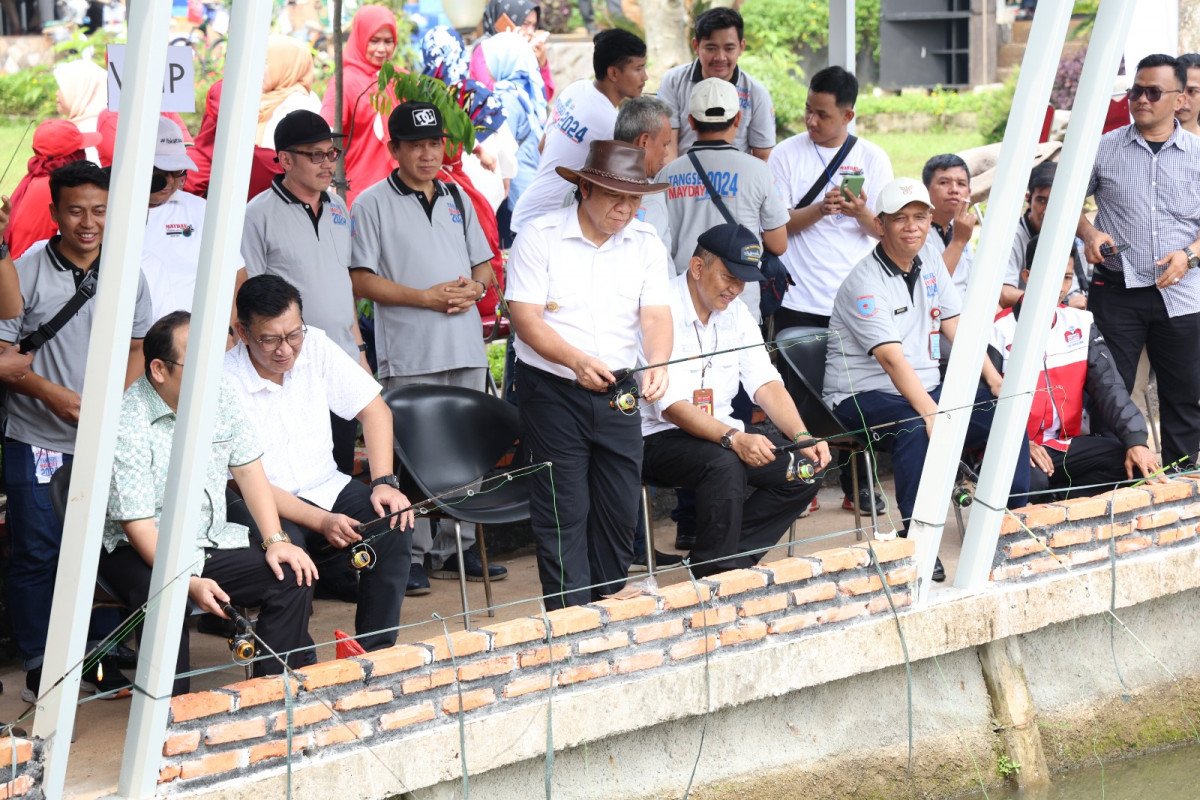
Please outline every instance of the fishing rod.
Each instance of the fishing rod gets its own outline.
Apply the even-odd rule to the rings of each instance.
[[[14,149],[4,172],[0,177],[0,183],[2,185],[15,159],[17,153],[20,149],[28,133],[35,120],[31,118],[28,123],[17,145]]]

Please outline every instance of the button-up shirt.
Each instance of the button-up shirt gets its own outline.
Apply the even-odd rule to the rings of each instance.
[[[1163,271],[1155,262],[1195,241],[1200,230],[1200,142],[1176,123],[1174,131],[1157,153],[1153,152],[1134,124],[1110,132],[1102,137],[1086,192],[1095,196],[1098,211],[1095,223],[1096,228],[1110,235],[1116,243],[1132,245],[1125,253],[1108,257],[1102,267],[1122,274],[1129,288],[1154,286]],[[1172,317],[1200,311],[1200,270],[1188,270],[1179,283],[1160,289],[1168,314]]]
[[[153,518],[157,529],[160,525],[168,470],[176,422],[176,416],[143,374],[136,380],[123,396],[103,542],[108,553],[129,543],[120,522]],[[204,475],[204,492],[199,516],[188,532],[194,536],[195,552],[192,574],[201,575],[204,561],[204,548],[237,549],[248,546],[248,528],[226,520],[226,486],[228,469],[253,462],[262,456],[258,438],[231,384],[223,379],[220,386],[216,422]]]

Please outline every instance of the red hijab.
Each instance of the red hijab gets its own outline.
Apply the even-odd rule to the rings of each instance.
[[[210,88],[206,98],[206,106],[201,126],[188,153],[197,166],[196,170],[188,171],[183,190],[206,198],[209,186],[218,115],[224,81],[218,80]],[[275,160],[275,153],[273,149],[255,146],[248,193],[248,200],[267,189],[275,175],[282,174],[282,169]]]
[[[462,167],[461,148],[453,159],[444,155],[440,179],[457,184],[466,196],[465,200],[471,202],[476,217],[485,234],[493,253],[491,260],[497,286],[503,291],[505,284],[497,219],[489,201],[474,186]],[[478,310],[483,318],[494,317],[498,301],[495,287],[488,287],[487,292],[477,303]]]

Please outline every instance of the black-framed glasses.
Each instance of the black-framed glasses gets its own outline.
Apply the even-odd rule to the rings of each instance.
[[[293,154],[307,156],[314,165],[320,165],[326,161],[335,162],[342,156],[343,151],[337,148],[333,148],[327,151],[308,151],[292,149],[285,151]]]
[[[1133,84],[1126,93],[1127,100],[1136,102],[1144,95],[1149,103],[1156,103],[1161,99],[1163,94],[1179,93],[1183,90],[1164,90],[1158,87]]]
[[[154,168],[153,171],[156,174],[176,179],[180,179],[186,177],[187,170],[183,169],[171,171]]]
[[[164,363],[172,365],[182,368],[184,367],[184,363],[175,361],[168,359],[158,359]]]
[[[308,328],[304,326],[299,329],[290,333],[285,336],[269,336],[257,337],[255,340],[264,350],[271,353],[275,352],[286,342],[290,348],[294,350],[300,347],[304,339]]]

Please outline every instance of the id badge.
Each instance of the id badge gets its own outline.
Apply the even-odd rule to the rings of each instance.
[[[929,334],[929,344],[931,361],[939,361],[941,357],[940,346],[940,331],[934,331]]]
[[[35,467],[35,479],[37,484],[44,485],[49,483],[53,475],[63,464],[63,453],[31,446]]]
[[[693,392],[693,404],[699,409],[710,416],[714,416],[714,407],[713,392],[711,388],[709,389],[698,389]]]

